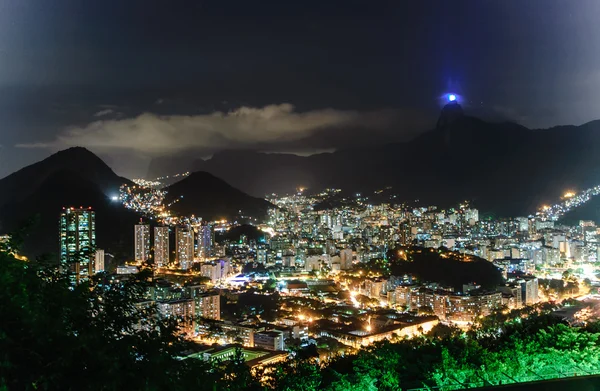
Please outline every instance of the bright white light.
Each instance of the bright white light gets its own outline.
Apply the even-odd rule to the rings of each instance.
[[[354,291],[350,291],[350,298],[352,303],[355,308],[360,308],[360,303],[357,299],[356,297],[358,294],[358,292]]]
[[[450,94],[448,95],[448,99],[451,103],[452,102],[456,101],[457,98],[455,94]]]
[[[119,199],[119,197],[117,196],[112,196],[111,199],[113,201],[118,201]]]

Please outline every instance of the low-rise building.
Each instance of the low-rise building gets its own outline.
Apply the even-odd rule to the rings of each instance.
[[[358,348],[372,344],[380,341],[404,337],[409,338],[429,332],[433,327],[439,323],[438,317],[433,316],[415,318],[410,322],[394,322],[386,326],[379,328],[374,327],[369,329],[345,331],[346,330],[332,330],[324,329],[319,332],[320,336],[325,337],[332,337],[340,342],[353,347]]]
[[[493,309],[498,308],[502,303],[502,292],[472,292],[468,294],[457,294],[453,292],[442,290],[436,290],[420,288],[411,298],[412,302],[412,308],[429,308],[437,316],[442,320],[457,322],[465,322],[470,323],[474,321],[477,317],[489,315]]]
[[[236,356],[236,349],[240,345],[229,345],[216,347],[203,345],[196,345],[190,349],[181,353],[179,356],[180,359],[199,359],[207,361],[216,361],[221,362],[230,360]],[[284,351],[280,351],[266,350],[258,348],[246,347],[242,347],[240,352],[249,368],[254,368],[271,364],[283,361],[290,355]]]
[[[285,340],[283,331],[273,330],[265,331],[254,333],[254,345],[256,348],[260,348],[268,350],[278,350],[282,351],[285,350]]]

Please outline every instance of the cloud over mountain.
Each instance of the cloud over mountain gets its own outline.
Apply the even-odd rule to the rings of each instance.
[[[45,148],[56,149],[74,146],[83,146],[99,150],[110,151],[129,150],[148,155],[157,155],[190,149],[215,150],[226,148],[243,148],[262,147],[270,145],[285,145],[291,142],[302,144],[302,140],[307,140],[322,137],[324,143],[336,147],[345,144],[339,138],[345,135],[352,138],[384,135],[397,130],[398,123],[413,127],[422,123],[419,117],[412,114],[408,116],[397,110],[361,111],[327,109],[298,112],[293,105],[285,103],[269,105],[260,108],[243,106],[229,112],[217,111],[209,114],[193,115],[161,115],[146,113],[130,118],[97,120],[83,126],[67,128],[50,142],[17,145],[26,148]],[[306,144],[314,148],[315,141],[311,141]],[[334,133],[335,137],[326,137]]]

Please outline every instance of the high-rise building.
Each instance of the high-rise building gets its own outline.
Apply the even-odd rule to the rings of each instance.
[[[208,257],[211,255],[214,238],[213,239],[214,233],[212,225],[202,225],[198,227],[197,247],[198,251],[198,257]]]
[[[434,314],[442,320],[446,320],[454,322],[473,322],[477,317],[489,315],[492,310],[499,307],[502,303],[502,293],[498,292],[480,292],[463,295],[441,290],[436,291],[422,288],[411,293],[411,308],[420,307],[427,307],[433,310]]]
[[[220,320],[220,298],[219,294],[215,293],[204,293],[198,295],[194,298],[196,306],[196,316],[209,319]]]
[[[479,213],[477,209],[466,209],[464,213],[464,217],[466,221],[469,225],[473,225],[479,221]]]
[[[405,307],[410,309],[411,305],[413,291],[415,290],[414,286],[410,285],[400,285],[395,288],[395,298],[396,302],[395,302],[398,306]]]
[[[352,265],[353,253],[351,248],[347,248],[340,251],[340,268],[343,270],[347,270],[352,268]]]
[[[135,225],[135,262],[144,262],[149,259],[150,251],[150,226],[147,224],[142,224],[140,219],[140,223]]]
[[[78,284],[88,279],[89,276],[93,274],[95,255],[96,238],[95,235],[95,212],[90,208],[63,208],[60,218],[60,259],[61,269],[67,273],[72,284]]]
[[[97,249],[95,253],[95,264],[93,272],[95,273],[99,273],[104,271],[105,269],[105,253],[103,249]]]
[[[161,267],[166,266],[169,262],[169,226],[159,226],[154,228],[154,263],[156,267]]]
[[[231,267],[231,262],[227,259],[222,259],[218,261],[217,260],[217,264],[220,268],[220,271],[221,279],[226,279],[229,275]]]
[[[321,265],[322,257],[317,255],[311,255],[313,256],[308,256],[305,261],[305,270],[308,271],[318,271],[321,269]]]
[[[537,278],[532,276],[526,276],[517,282],[521,285],[521,291],[522,303],[525,305],[531,305],[535,304],[539,301],[538,292],[539,287],[538,286],[539,283]]]
[[[177,227],[176,232],[176,249],[177,261],[179,264],[181,269],[188,270],[191,266],[194,259],[194,231],[186,227]]]
[[[265,264],[267,261],[267,250],[264,245],[259,245],[256,251],[256,261],[260,264]]]
[[[209,263],[201,265],[201,275],[210,279],[212,283],[217,283],[219,279],[221,279],[222,275],[221,274],[222,269],[220,264]]]

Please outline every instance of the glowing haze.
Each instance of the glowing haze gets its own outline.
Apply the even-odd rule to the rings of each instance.
[[[171,153],[188,149],[216,150],[233,146],[242,147],[273,143],[283,144],[307,138],[324,131],[338,131],[342,134],[348,129],[353,129],[352,134],[363,133],[365,137],[373,132],[390,130],[394,124],[403,119],[398,111],[384,110],[365,112],[336,110],[332,109],[297,112],[291,104],[267,105],[259,108],[245,106],[228,112],[219,111],[203,115],[160,115],[145,113],[133,118],[97,120],[81,127],[70,127],[61,132],[54,140],[43,143],[17,144],[22,148],[47,148],[53,150],[77,146],[82,146],[101,151],[129,150],[148,155]]]
[[[533,129],[565,124],[581,124],[599,118],[600,92],[600,1],[596,0],[436,0],[369,2],[345,2],[306,0],[299,2],[267,0],[256,2],[233,0],[223,2],[146,0],[60,1],[5,1],[0,1],[0,178],[43,158],[57,149],[74,145],[88,146],[119,172],[146,172],[141,160],[134,170],[131,150],[136,157],[178,152],[185,148],[200,148],[206,155],[225,148],[249,148],[272,151],[296,151],[306,153],[397,141],[434,127],[441,106],[448,103],[448,94],[453,94],[467,114],[490,120],[515,121]]]

